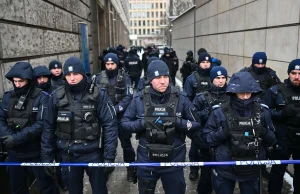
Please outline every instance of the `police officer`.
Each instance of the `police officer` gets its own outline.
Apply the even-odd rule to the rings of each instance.
[[[52,74],[51,81],[51,85],[54,87],[58,87],[64,85],[65,80],[64,82],[63,78],[62,65],[60,61],[56,60],[54,60],[49,63],[49,70],[50,70]]]
[[[58,86],[51,87],[51,80],[52,74],[49,69],[45,66],[38,66],[34,68],[33,71],[36,87],[40,88],[41,89],[49,94],[51,94],[52,91],[58,87]]]
[[[119,64],[118,68],[122,69],[123,67],[124,69],[125,64],[124,64],[126,57],[124,55],[123,50],[123,46],[121,45],[119,45],[116,50],[117,50],[117,55],[119,60]]]
[[[131,143],[131,134],[123,131],[119,122],[128,106],[132,100],[133,92],[130,79],[128,75],[123,71],[118,68],[119,63],[118,59],[116,55],[112,53],[108,53],[105,57],[104,60],[106,64],[106,70],[104,70],[99,74],[97,75],[96,82],[100,87],[106,89],[109,97],[113,104],[116,112],[117,113],[119,138],[121,142],[121,145],[123,149],[124,162],[135,162],[135,153]],[[131,166],[127,170],[127,180],[132,183],[134,176],[134,170]]]
[[[144,48],[144,53],[142,55],[142,61],[144,73],[145,77],[146,76],[147,70],[148,65],[147,62],[149,58],[149,55],[152,51],[152,49],[149,45],[145,50]]]
[[[142,64],[141,60],[137,57],[135,55],[134,51],[130,49],[129,54],[124,63],[125,67],[125,71],[129,74],[131,81],[131,82],[134,86],[135,90],[137,87],[141,76],[142,70]]]
[[[198,93],[194,99],[193,103],[196,108],[198,117],[200,118],[202,128],[206,122],[211,111],[222,104],[229,101],[229,97],[226,93],[226,89],[227,85],[226,83],[227,77],[227,70],[223,67],[218,66],[211,69],[210,78],[211,82],[209,90],[202,93]],[[211,176],[211,167],[207,166],[201,166],[201,175],[198,183],[197,190],[198,194],[208,194],[212,193]],[[203,142],[198,140],[201,139],[201,134],[199,132],[193,135],[193,139],[191,149],[196,149],[200,150],[199,160],[204,161],[211,161],[212,156],[210,151],[209,146],[201,144]],[[190,170],[197,173],[199,168],[195,168],[195,170]],[[190,152],[190,154],[198,152],[195,150]],[[191,159],[196,157],[190,156]]]
[[[267,57],[265,52],[255,52],[252,58],[252,63],[250,67],[247,67],[241,70],[241,71],[245,72],[249,72],[260,86],[263,91],[264,92],[272,86],[281,83],[280,79],[277,76],[275,71],[270,68],[266,67]],[[263,93],[259,96],[262,98],[263,98]]]
[[[163,60],[168,66],[170,72],[170,76],[172,83],[176,83],[175,81],[176,73],[178,70],[178,59],[176,60],[171,56],[170,49],[168,49],[167,46],[164,50],[164,54],[162,55],[161,60]]]
[[[188,97],[192,102],[197,93],[199,93],[204,92],[208,90],[210,86],[210,79],[211,61],[211,57],[208,53],[204,52],[199,55],[199,66],[197,67],[197,71],[194,71],[187,79],[184,86],[184,90],[187,94]],[[196,147],[195,148],[195,143],[192,142],[191,145],[189,152],[189,160],[192,161],[199,161],[200,159],[199,153]],[[195,166],[191,166],[190,169],[189,179],[193,181],[197,179],[199,167]]]
[[[64,74],[66,81],[64,85],[53,92],[50,98],[44,120],[45,126],[43,131],[41,144],[42,146],[42,162],[53,162],[56,149],[56,147],[61,155],[62,162],[77,162],[94,163],[103,162],[110,163],[114,161],[116,155],[117,143],[117,138],[118,134],[116,117],[114,108],[105,90],[98,87],[92,88],[86,77],[82,62],[77,57],[72,57],[67,59],[64,65]],[[83,185],[84,169],[89,177],[93,193],[102,193],[107,194],[106,180],[107,180],[106,174],[110,172],[112,168],[75,167],[70,166],[68,172],[68,189],[70,194],[77,193],[82,193]],[[46,167],[50,174],[53,168]]]
[[[52,87],[51,84],[51,80],[52,74],[49,69],[45,66],[38,66],[33,69],[34,78],[36,86],[36,87],[41,89],[49,94],[51,94],[53,90],[54,90],[58,87]],[[67,168],[65,167],[56,167],[56,172],[55,170],[56,175],[56,179],[59,186],[63,191],[67,191],[67,187],[64,183],[64,181],[67,183]],[[55,156],[59,159],[56,161],[59,161],[60,163],[59,154],[58,154]],[[62,172],[63,174],[65,176],[62,176]],[[63,181],[64,178],[65,180]]]
[[[12,82],[14,89],[5,93],[0,110],[0,139],[8,151],[8,162],[40,162],[41,145],[40,144],[43,125],[44,114],[48,98],[48,94],[40,89],[34,87],[33,72],[31,65],[26,62],[17,62],[10,70],[5,77]],[[30,170],[34,175],[41,193],[53,194],[54,193],[59,193],[58,188],[53,178],[45,173],[44,168],[38,167],[7,166],[7,167],[10,178],[11,192],[14,194],[29,194],[27,183],[27,174]]]
[[[184,86],[184,90],[187,94],[189,99],[192,101],[196,95],[196,93],[198,93],[206,91],[209,89],[210,78],[211,62],[211,55],[205,52],[199,55],[199,57],[198,61],[199,65],[197,69],[198,70],[194,72],[188,77]]]
[[[288,67],[288,77],[283,83],[273,86],[267,90],[265,95],[264,100],[270,108],[271,115],[276,129],[275,134],[278,141],[278,145],[274,148],[270,158],[274,160],[289,160],[291,154],[294,160],[300,160],[300,135],[299,137],[300,129],[300,102],[299,104],[300,96],[300,59],[296,59],[291,61]],[[269,181],[269,185],[268,189],[270,194],[277,194],[281,193],[283,182],[283,177],[285,173],[287,165],[273,165],[270,172]],[[300,189],[299,185],[300,181],[300,165],[294,165],[294,175],[293,180],[294,194],[300,194]]]
[[[195,121],[193,113],[194,108],[184,92],[180,92],[178,88],[169,85],[170,74],[167,66],[162,60],[155,60],[150,63],[147,74],[151,86],[146,88],[141,92],[137,93],[125,113],[121,121],[123,129],[131,133],[136,133],[139,140],[139,144],[137,150],[137,158],[138,162],[146,163],[153,162],[181,162],[185,161],[186,148],[185,143],[185,138],[187,133],[191,133],[199,129],[200,124]],[[145,166],[137,168],[138,184],[140,194],[154,194],[157,181],[160,177],[166,194],[184,194],[186,186],[182,167],[148,167]]]
[[[205,143],[212,147],[215,147],[215,161],[234,161],[257,160],[265,159],[266,155],[265,146],[272,146],[277,142],[273,132],[274,128],[271,119],[267,106],[256,102],[256,97],[262,90],[253,78],[250,73],[245,72],[234,73],[228,85],[226,91],[230,96],[230,100],[219,107],[214,109],[210,115],[202,132],[205,137]],[[239,181],[240,194],[259,194],[258,188],[259,166],[237,166],[217,166],[212,169],[212,183],[214,191],[218,194],[233,194],[235,183]]]
[[[190,49],[186,54],[186,59],[181,68],[180,67],[180,72],[182,76],[183,80],[183,85],[184,87],[187,78],[193,71],[197,71],[196,70],[197,63],[193,56],[193,53]]]

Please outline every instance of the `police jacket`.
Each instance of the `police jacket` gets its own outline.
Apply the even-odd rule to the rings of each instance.
[[[271,87],[272,86],[281,83],[280,79],[277,76],[275,71],[271,69],[266,67],[264,72],[260,73],[257,73],[252,66],[245,68],[240,71],[243,72],[249,72],[252,76],[259,84],[263,91],[265,91]]]
[[[169,87],[164,94],[158,94],[151,86],[150,88],[151,102],[159,105],[163,104],[167,104],[169,101],[174,100],[177,102],[176,110],[174,110],[175,107],[172,108],[176,114],[175,123],[171,123],[175,126],[176,135],[172,145],[174,149],[173,155],[170,161],[175,162],[181,162],[185,161],[186,150],[185,141],[185,134],[198,130],[200,126],[200,123],[196,122],[193,112],[194,108],[190,101],[188,99],[185,93],[181,92],[177,88],[173,87]],[[144,90],[137,93],[127,109],[121,121],[121,125],[126,132],[132,133],[136,133],[139,138],[139,144],[137,150],[137,162],[149,162],[151,161],[148,155],[147,147],[147,140],[145,135],[146,131],[145,122],[145,110],[144,106],[146,102],[144,100]],[[155,171],[166,172],[176,170],[178,167],[169,168],[139,167]],[[156,120],[160,120],[161,117],[157,116],[153,116],[154,124]],[[176,98],[171,98],[172,94],[176,94]],[[161,109],[167,109],[168,106],[164,107],[161,107]],[[161,110],[157,110],[158,112]],[[164,113],[164,111],[160,113]]]
[[[197,115],[200,119],[202,124],[204,125],[208,119],[209,115],[213,109],[222,104],[229,101],[229,97],[226,93],[226,89],[227,85],[226,83],[222,88],[218,87],[211,83],[210,86],[209,90],[202,93],[198,93],[194,99],[193,102],[194,107],[195,105]]]
[[[104,159],[114,160],[116,155],[117,141],[118,133],[116,117],[114,108],[105,90],[97,87],[96,86],[92,94],[88,92],[89,85],[80,93],[75,94],[71,93],[63,86],[54,91],[49,101],[44,122],[45,123],[41,141],[42,155],[42,162],[53,162],[56,149],[57,148],[63,153],[67,154],[68,153],[77,156],[83,156],[89,154],[94,153],[94,157],[99,157],[103,154]],[[100,129],[102,129],[104,138],[102,147],[105,149],[100,149]],[[84,130],[77,131],[80,127],[85,129],[85,133],[79,133]],[[98,131],[94,129],[98,127]],[[66,130],[71,129],[70,132]]]
[[[208,90],[210,86],[210,80],[209,75],[210,69],[205,70],[205,71],[199,68],[198,69],[198,70],[193,72],[187,79],[184,86],[184,90],[187,94],[187,95],[191,102],[193,100],[197,93],[203,92]]]
[[[97,75],[96,82],[99,87],[104,88],[105,88],[111,101],[113,102],[115,110],[117,114],[118,118],[120,118],[123,114],[130,103],[132,99],[133,93],[133,91],[130,78],[129,77],[124,71],[118,70],[118,74],[110,79],[106,74],[105,70],[98,74]]]
[[[299,140],[300,128],[300,124],[299,122],[300,118],[298,114],[299,112],[300,110],[297,111],[298,113],[292,117],[288,118],[284,118],[281,116],[281,112],[285,106],[293,106],[296,110],[299,109],[300,92],[299,88],[294,88],[291,84],[290,79],[285,79],[284,83],[273,86],[266,91],[263,101],[269,106],[272,119],[276,129],[275,134],[279,145],[283,147],[295,148],[300,149]]]
[[[205,140],[208,145],[215,148],[216,151],[215,156],[216,161],[248,160],[265,159],[265,146],[270,146],[276,144],[276,139],[273,132],[274,130],[267,106],[258,104],[254,101],[255,97],[253,97],[241,104],[237,98],[233,96],[230,99],[229,103],[222,104],[222,106],[213,110],[208,119],[202,133],[205,134]],[[244,168],[240,169],[239,166],[216,166],[212,173],[218,173],[222,176],[228,179],[238,181],[243,181],[256,179],[259,175],[258,171],[241,175],[241,170],[245,170]],[[254,129],[257,136],[263,140],[258,144],[254,144],[255,139],[253,129]],[[231,134],[229,137],[225,133],[225,128],[229,129]],[[248,166],[246,170],[255,170],[253,166]],[[263,127],[267,133],[262,133],[260,132]],[[235,138],[240,137],[240,142]],[[242,137],[247,136],[247,139]],[[259,153],[256,155],[256,150]],[[239,149],[236,148],[238,145]]]
[[[147,62],[149,58],[149,53],[148,52],[144,52],[142,55],[142,63],[144,71],[145,72],[147,72],[148,65]]]
[[[167,58],[164,54],[161,58],[161,60],[163,60],[167,65],[169,69],[170,75],[171,76],[175,76],[177,71],[178,71],[178,59],[175,60],[171,55],[168,57]]]
[[[140,59],[134,55],[130,55],[125,59],[124,64],[124,65],[126,72],[130,75],[128,76],[135,77],[140,77],[142,72],[142,63]]]
[[[44,92],[39,89],[32,89],[28,96],[22,109],[20,110],[16,110],[15,106],[19,98],[15,94],[14,90],[6,92],[4,94],[0,110],[0,136],[12,135],[15,145],[13,148],[8,150],[9,154],[19,158],[24,158],[39,157],[41,148],[40,142],[43,129],[43,120],[45,116],[44,114],[48,100],[48,93]],[[20,126],[18,130],[17,128],[10,125],[12,117],[18,117],[11,122],[14,122]],[[22,126],[24,124],[22,119],[29,118],[26,125]],[[12,110],[12,114],[8,113]]]
[[[65,81],[63,78],[63,74],[62,72],[60,76],[52,76],[51,81],[51,86],[55,88],[59,87],[63,85],[64,85]]]
[[[187,78],[193,71],[195,71],[196,62],[193,58],[189,60],[189,58],[187,58],[186,61],[185,61],[180,69],[180,73],[181,73],[183,78]]]

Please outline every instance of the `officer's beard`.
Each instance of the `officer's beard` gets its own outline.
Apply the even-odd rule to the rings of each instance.
[[[290,84],[292,88],[296,90],[300,90],[300,79],[296,78],[292,81],[289,79],[288,80],[289,85]]]
[[[49,90],[51,87],[51,82],[49,78],[48,82],[42,83],[41,84],[37,83],[37,87],[45,91],[49,91]]]
[[[109,78],[115,77],[118,73],[118,68],[111,70],[106,69],[106,73]]]
[[[66,83],[66,88],[72,93],[79,93],[84,92],[88,84],[87,79],[88,78],[84,75],[82,80],[79,83],[72,85],[67,82]]]
[[[22,95],[26,95],[30,89],[31,88],[31,84],[29,81],[29,83],[20,88],[18,88],[14,85],[16,84],[13,84],[15,93],[17,97],[21,97]]]
[[[267,69],[265,66],[261,68],[256,67],[253,65],[252,64],[252,68],[255,73],[260,74],[264,73]]]

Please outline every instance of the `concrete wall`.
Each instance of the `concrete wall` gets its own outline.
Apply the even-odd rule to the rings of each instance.
[[[120,43],[128,43],[128,16],[121,11],[122,7],[119,2],[114,0],[113,4],[108,0],[97,0],[97,5],[95,0],[15,0],[11,1],[0,1],[0,81],[0,97],[7,90],[12,89],[12,84],[3,77],[13,65],[19,61],[26,61],[30,63],[34,66],[40,65],[44,65],[48,66],[49,62],[54,59],[58,59],[63,63],[68,58],[72,56],[81,57],[81,41],[78,22],[83,22],[88,23],[90,55],[90,63],[97,59],[101,50],[108,46],[114,46]],[[122,34],[115,33],[113,37],[106,29],[111,25],[113,17],[105,23],[102,18],[99,19],[100,16],[112,14],[103,14],[98,17],[98,12],[92,21],[91,6],[97,6],[101,9],[106,13],[113,9],[115,15],[117,24],[114,24],[114,29],[123,29]],[[105,42],[112,37],[112,42],[100,43],[101,38],[92,39],[96,36],[106,36]],[[105,4],[111,8],[106,9]],[[101,49],[99,45],[103,45]],[[123,15],[120,18],[119,14]],[[114,6],[118,6],[116,9]]]
[[[206,48],[213,56],[220,59],[231,74],[246,66],[251,65],[251,58],[254,52],[263,51],[267,53],[268,59],[267,65],[276,71],[279,76],[282,80],[287,77],[287,67],[289,62],[294,59],[300,57],[300,43],[299,39],[300,13],[300,0],[203,0],[196,0],[196,50],[202,47]],[[173,47],[179,54],[180,59],[184,60],[186,51],[193,48],[194,37],[192,32],[194,21],[194,9],[173,21]]]

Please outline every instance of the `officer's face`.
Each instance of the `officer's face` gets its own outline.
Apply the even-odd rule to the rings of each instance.
[[[210,68],[211,64],[209,61],[203,61],[200,63],[200,66],[202,69],[206,69]]]
[[[77,84],[83,79],[83,75],[80,74],[75,72],[72,72],[67,74],[66,75],[65,77],[67,81],[70,85],[74,85]]]
[[[106,62],[106,69],[109,70],[113,70],[117,68],[117,64],[116,64],[113,62]]]
[[[54,68],[56,69],[52,69],[50,70],[53,75],[56,76],[60,76],[62,72],[62,69],[60,68]]]
[[[222,75],[220,76],[216,76],[218,77],[214,78],[213,83],[215,86],[220,87],[220,88],[224,86],[226,82],[226,77]]]
[[[289,74],[289,78],[292,84],[297,87],[300,87],[300,70],[292,70]]]
[[[162,93],[165,92],[169,84],[169,76],[159,76],[155,78],[151,81],[151,83],[153,88],[157,91]]]
[[[251,98],[252,93],[236,93],[237,98],[241,99],[242,100],[246,100],[250,98]]]
[[[255,64],[253,65],[257,68],[264,68],[265,66],[265,64]]]
[[[48,77],[44,76],[40,76],[37,78],[37,82],[40,84],[48,82]]]
[[[15,87],[20,88],[21,88],[27,84],[28,84],[28,80],[27,79],[19,78],[13,78],[13,80]]]

